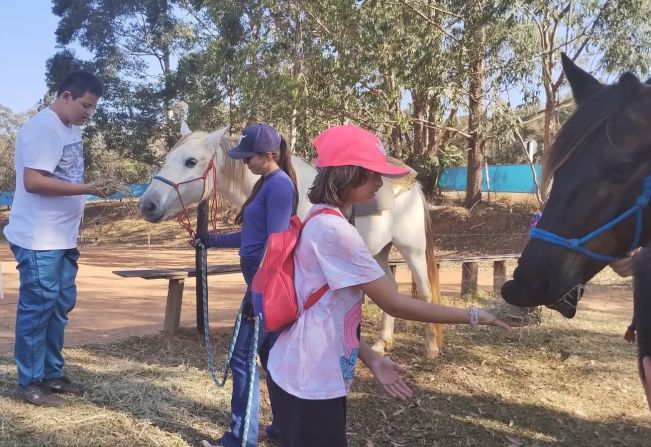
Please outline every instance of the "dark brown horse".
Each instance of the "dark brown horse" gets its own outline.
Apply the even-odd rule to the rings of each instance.
[[[513,278],[502,286],[502,295],[508,303],[527,307],[545,305],[570,318],[574,316],[583,285],[613,260],[624,255],[635,246],[648,244],[651,234],[651,207],[647,206],[651,192],[651,86],[640,82],[635,75],[626,72],[614,85],[603,85],[562,54],[564,69],[578,108],[560,130],[553,144],[545,153],[543,182],[547,199],[543,214],[524,249]],[[651,292],[643,282],[636,283],[635,313],[640,351],[640,372],[651,408]],[[651,262],[651,256],[641,257],[637,267],[640,272],[642,262]],[[651,272],[651,264],[641,271]]]

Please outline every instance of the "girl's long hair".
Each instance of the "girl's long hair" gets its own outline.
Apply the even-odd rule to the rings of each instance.
[[[287,142],[282,135],[279,151],[273,152],[272,153],[273,158],[281,169],[286,173],[292,182],[294,187],[294,202],[292,208],[292,215],[296,214],[298,203],[298,193],[296,173],[291,161],[291,154],[289,150]],[[243,215],[246,208],[252,201],[254,199],[264,183],[265,177],[261,176],[255,183],[250,196],[245,202],[234,220],[237,224],[241,224],[243,219]]]

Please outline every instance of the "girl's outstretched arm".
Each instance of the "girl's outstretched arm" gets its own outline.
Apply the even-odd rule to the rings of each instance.
[[[393,317],[409,320],[433,323],[456,324],[469,324],[473,325],[480,324],[496,326],[507,331],[511,329],[509,325],[499,319],[494,315],[482,309],[472,308],[460,308],[428,303],[400,294],[386,275],[373,281],[359,285],[364,293],[370,298],[383,310]]]

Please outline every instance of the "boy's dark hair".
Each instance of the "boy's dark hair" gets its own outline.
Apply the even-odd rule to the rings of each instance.
[[[69,74],[60,84],[57,91],[57,97],[61,96],[66,91],[71,92],[73,99],[81,97],[87,92],[92,94],[99,98],[103,95],[103,86],[97,77],[91,73],[84,71],[77,71]]]
[[[308,193],[308,197],[311,203],[316,204],[321,203],[339,207],[345,203],[351,190],[355,189],[364,183],[372,173],[363,167],[350,165],[348,166],[336,166],[332,167],[318,168],[318,173]]]

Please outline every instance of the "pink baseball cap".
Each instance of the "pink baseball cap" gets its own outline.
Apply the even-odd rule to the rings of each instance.
[[[312,142],[316,149],[318,157],[314,162],[316,167],[327,167],[352,165],[361,167],[381,174],[388,177],[399,177],[408,174],[411,170],[388,164],[384,147],[381,141],[372,133],[353,125],[341,125],[329,128],[319,134]]]

